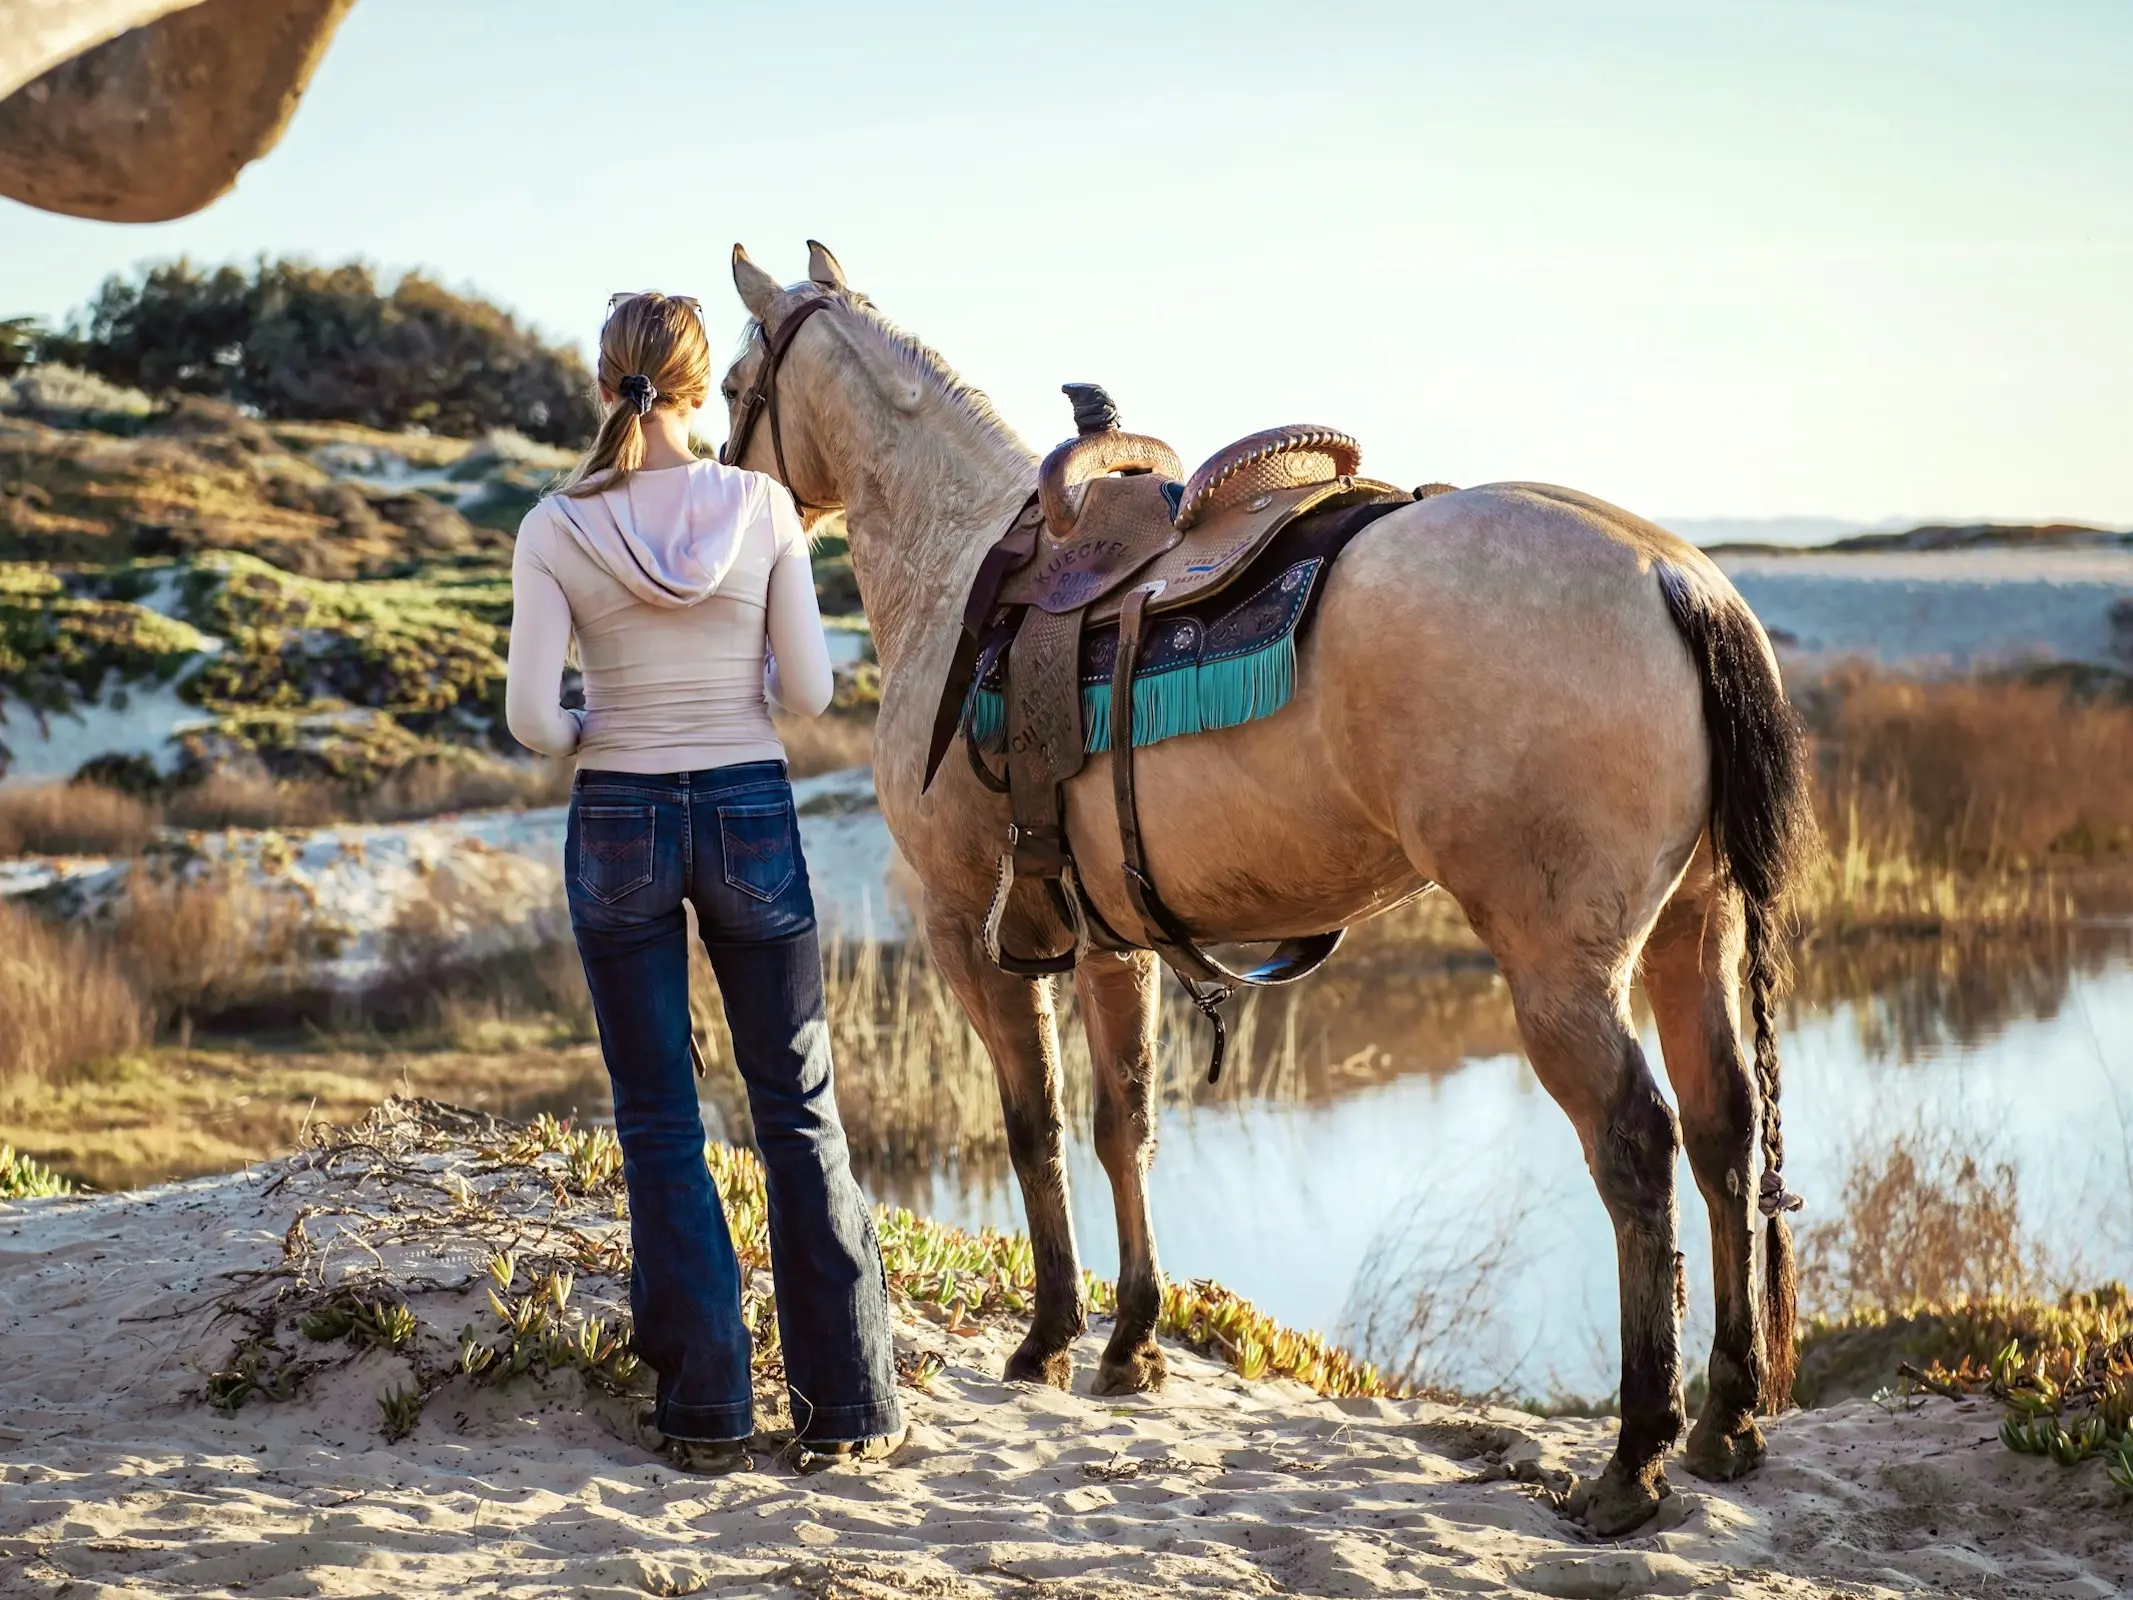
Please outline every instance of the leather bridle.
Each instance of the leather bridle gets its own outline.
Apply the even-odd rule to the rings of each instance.
[[[802,325],[815,313],[832,304],[830,295],[818,295],[795,306],[773,332],[762,332],[766,355],[755,379],[740,398],[738,414],[718,458],[724,465],[737,466],[747,447],[758,419],[768,412],[778,480],[786,486],[801,510],[830,510],[834,507],[812,505],[799,497],[784,456],[776,384],[782,362]]]

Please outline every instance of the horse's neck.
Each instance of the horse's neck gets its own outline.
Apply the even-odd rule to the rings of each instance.
[[[947,399],[929,396],[916,412],[855,422],[843,436],[851,456],[845,466],[847,528],[854,565],[879,661],[889,678],[921,649],[924,641],[954,634],[976,565],[1022,505],[1034,481],[1035,459],[1004,427],[984,422]]]

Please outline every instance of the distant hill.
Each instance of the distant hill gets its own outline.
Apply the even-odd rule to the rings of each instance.
[[[1658,517],[1659,524],[1702,547],[1746,545],[1775,548],[1820,546],[1856,534],[1891,530],[1899,523],[1876,523],[1826,516],[1722,517]]]
[[[1875,525],[1831,517],[1805,517],[1660,519],[1663,526],[1707,550],[1739,553],[1919,551],[1993,548],[2110,546],[2127,542],[2133,534],[2095,525],[2059,522],[2032,524],[1984,522],[1915,524],[1893,520]]]
[[[2133,544],[2133,534],[2082,524],[2056,523],[2039,525],[1982,523],[1965,525],[1926,525],[1900,532],[1859,534],[1837,540],[1823,548],[1831,551],[1854,552],[1885,551],[1936,551],[1974,549],[2107,547]]]
[[[1752,540],[1711,542],[1699,541],[1703,549],[1713,554],[1766,555],[1854,554],[2021,549],[2069,549],[2133,547],[2133,532],[2072,523],[2031,524],[1982,523],[1963,525],[1925,525],[1902,530],[1856,533],[1822,543]]]

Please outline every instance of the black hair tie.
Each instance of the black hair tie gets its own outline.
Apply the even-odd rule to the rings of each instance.
[[[631,374],[622,378],[617,386],[617,391],[621,397],[631,403],[640,417],[648,413],[656,400],[658,392],[648,377],[641,374]]]

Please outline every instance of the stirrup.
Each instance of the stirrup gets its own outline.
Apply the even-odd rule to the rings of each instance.
[[[1021,957],[1004,948],[1000,929],[1015,880],[1012,848],[999,855],[995,891],[983,925],[983,946],[988,957],[1005,972],[1019,977],[1044,977],[1070,972],[1092,949],[1092,941],[1081,907],[1081,897],[1071,860],[1066,863],[1059,879],[1043,879],[1057,906],[1075,937],[1071,948],[1057,956]]]

